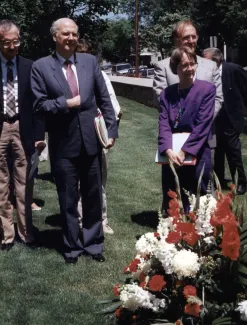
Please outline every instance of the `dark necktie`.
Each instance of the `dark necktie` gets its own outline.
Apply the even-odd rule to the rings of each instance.
[[[14,86],[13,69],[12,70],[13,62],[11,61],[9,61],[6,63],[7,67],[7,89],[6,108],[6,113],[9,117],[13,117],[16,113],[15,100]]]
[[[71,65],[71,61],[67,60],[68,61],[65,61],[66,72],[67,80],[71,90],[73,97],[74,97],[80,94],[79,93],[77,83],[76,77],[72,69]]]

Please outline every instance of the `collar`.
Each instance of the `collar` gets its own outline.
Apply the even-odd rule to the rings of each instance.
[[[66,59],[56,52],[56,56],[57,56],[59,63],[60,61],[61,66],[63,66],[65,62],[65,61],[70,60],[72,64],[75,64],[75,57],[74,53],[69,59]]]
[[[6,63],[9,61],[12,61],[15,66],[16,64],[16,56],[11,60],[7,60],[2,54],[0,51],[0,57],[2,64],[4,64],[6,67]]]

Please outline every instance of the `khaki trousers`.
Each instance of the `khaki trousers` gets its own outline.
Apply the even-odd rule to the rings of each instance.
[[[19,120],[14,123],[3,122],[0,139],[0,239],[2,244],[13,243],[15,236],[13,217],[13,212],[9,201],[10,179],[10,172],[9,167],[12,163],[12,168],[14,187],[16,197],[17,219],[17,229],[21,240],[27,243],[33,241],[32,230],[31,192],[30,190],[31,184],[27,184],[27,174],[30,167],[20,139]]]
[[[103,225],[107,225],[108,224],[107,211],[107,204],[106,191],[106,187],[108,172],[109,152],[109,150],[103,148],[102,151],[102,223]],[[77,213],[78,211],[79,224],[82,229],[83,216],[82,209],[82,204],[81,195],[78,202]]]

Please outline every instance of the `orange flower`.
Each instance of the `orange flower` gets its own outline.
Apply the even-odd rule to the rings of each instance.
[[[238,231],[237,226],[233,226],[232,224],[226,224],[228,225],[224,225],[223,229],[222,244],[221,243],[222,250],[222,254],[232,260],[237,260],[239,256],[240,244],[240,239]]]
[[[166,284],[165,280],[164,282],[164,277],[160,275],[154,275],[149,282],[149,288],[153,291],[161,291]]]
[[[183,294],[186,299],[189,297],[187,296],[197,296],[197,291],[195,287],[190,285],[186,285],[188,286],[185,286],[183,290]]]
[[[167,191],[169,192],[167,193],[169,197],[173,199],[177,198],[177,196],[176,192],[169,190],[171,191]]]
[[[187,314],[191,315],[195,317],[199,317],[200,309],[200,305],[196,303],[189,303],[185,305],[185,306],[184,312]]]
[[[123,308],[121,305],[117,310],[116,308],[115,315],[118,319],[121,317],[121,313]]]

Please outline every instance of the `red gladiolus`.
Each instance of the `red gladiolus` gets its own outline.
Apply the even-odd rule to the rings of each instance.
[[[119,290],[120,284],[116,284],[113,288],[113,291],[115,296],[119,296],[120,294]]]
[[[171,191],[167,191],[169,192],[167,193],[169,197],[173,199],[177,198],[177,196],[176,192],[169,190]]]
[[[139,276],[139,281],[141,282],[145,281],[146,276],[144,272],[141,272]]]
[[[189,215],[190,219],[193,221],[195,221],[196,220],[196,216],[194,212],[190,212]]]
[[[170,244],[174,244],[178,242],[182,239],[182,237],[181,233],[177,232],[170,232],[167,237],[166,240],[166,242]]]
[[[185,306],[184,312],[187,314],[191,315],[195,317],[199,317],[200,309],[200,305],[196,303],[189,303],[186,305]]]
[[[164,282],[164,277],[160,275],[154,275],[149,282],[149,288],[153,291],[161,291],[166,284],[165,280]]]
[[[189,233],[195,231],[195,227],[194,224],[190,223],[182,222],[181,222],[177,223],[177,225],[176,230],[179,231],[183,232],[184,233]]]
[[[126,273],[128,272],[128,267],[124,267],[124,268],[123,272]]]
[[[183,240],[187,242],[190,246],[192,246],[196,245],[196,244],[198,241],[200,237],[195,231],[194,232],[188,233],[183,236]]]
[[[190,296],[197,296],[197,291],[195,287],[191,285],[188,285],[184,287],[183,294],[186,299]]]
[[[240,244],[240,239],[237,227],[235,224],[235,226],[230,223],[224,226],[223,228],[222,245],[221,243],[222,250],[222,254],[232,260],[237,260],[239,256]]]
[[[137,272],[138,266],[140,263],[140,259],[135,259],[130,263],[129,268],[130,272],[135,273],[133,272]]]
[[[139,286],[144,289],[146,285],[146,283],[147,282],[143,281],[139,283]]]

